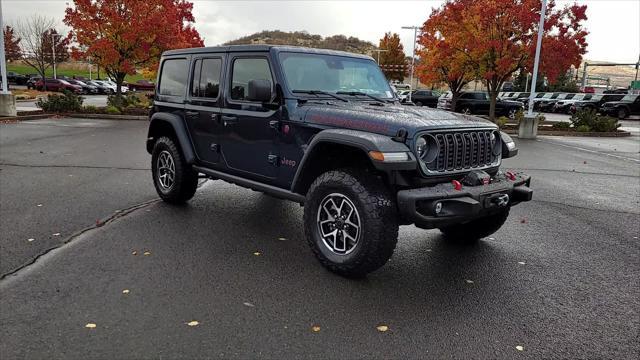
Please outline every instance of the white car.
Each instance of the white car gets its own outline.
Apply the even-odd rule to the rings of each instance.
[[[109,80],[94,80],[94,82],[96,82],[108,88],[112,94],[116,92],[117,86],[115,83]],[[129,88],[125,86],[121,86],[121,92],[124,93],[128,92]]]
[[[408,98],[408,96],[411,91],[412,90],[402,90],[397,93],[398,98],[400,102],[405,102]]]

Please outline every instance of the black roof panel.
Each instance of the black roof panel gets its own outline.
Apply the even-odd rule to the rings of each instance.
[[[272,49],[278,52],[291,52],[310,53],[330,55],[335,55],[353,57],[369,59],[373,60],[371,56],[341,51],[333,50],[281,45],[232,45],[228,46],[206,47],[194,48],[178,49],[165,51],[161,56],[178,55],[183,55],[203,53],[228,52],[267,52]]]

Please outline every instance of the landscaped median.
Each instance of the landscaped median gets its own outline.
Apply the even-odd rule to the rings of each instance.
[[[602,137],[623,137],[630,136],[631,133],[618,129],[621,125],[615,118],[599,114],[593,110],[582,110],[572,115],[568,122],[554,122],[546,121],[544,116],[539,115],[538,135],[567,136]],[[523,113],[518,113],[513,121],[503,117],[498,119],[497,122],[501,129],[508,134],[518,134],[519,123],[523,117]]]

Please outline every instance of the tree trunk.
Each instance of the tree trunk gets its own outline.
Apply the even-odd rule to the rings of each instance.
[[[458,91],[452,91],[451,107],[451,111],[454,112],[456,111],[456,107],[457,101],[460,95],[460,92]]]
[[[490,121],[495,122],[495,114],[496,106],[497,92],[495,91],[489,91],[490,100],[489,117]]]
[[[118,73],[115,74],[116,90],[116,95],[119,99],[121,97],[122,93],[121,94],[122,86],[126,75],[127,74],[118,72]]]

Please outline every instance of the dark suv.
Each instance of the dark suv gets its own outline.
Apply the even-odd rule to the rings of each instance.
[[[490,101],[487,93],[483,92],[463,92],[457,100],[454,111],[466,114],[489,114],[490,106]],[[523,103],[518,101],[505,100],[498,98],[496,101],[496,105],[495,114],[498,116],[506,116],[513,119],[518,111],[522,111],[524,107]],[[451,110],[451,93],[449,92],[440,97],[437,105],[438,109]]]
[[[618,101],[605,102],[600,109],[601,112],[605,114],[618,117],[618,119],[624,119],[631,115],[640,115],[640,95],[634,94],[628,94]]]
[[[417,106],[426,106],[436,108],[440,94],[434,91],[430,90],[416,90],[411,93],[411,102]],[[407,100],[408,102],[408,97]]]
[[[157,193],[167,203],[182,203],[194,197],[200,176],[222,180],[304,205],[304,230],[306,239],[320,262],[330,270],[345,276],[362,276],[383,266],[396,248],[399,226],[412,224],[425,229],[439,228],[447,239],[472,242],[492,234],[505,223],[511,206],[531,199],[530,177],[522,173],[499,171],[502,159],[517,154],[514,142],[491,122],[474,117],[440,110],[401,106],[380,69],[371,57],[335,51],[278,46],[252,45],[175,50],[165,52],[161,59],[146,145],[147,150],[152,156],[152,176]]]

